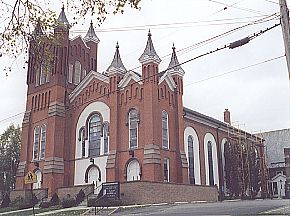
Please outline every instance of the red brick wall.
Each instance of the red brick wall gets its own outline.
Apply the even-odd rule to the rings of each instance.
[[[141,204],[164,203],[185,202],[200,201],[205,201],[216,202],[218,199],[218,191],[216,187],[202,186],[181,184],[163,183],[159,182],[137,181],[131,182],[121,183],[120,189],[121,193],[120,199],[126,204]]]

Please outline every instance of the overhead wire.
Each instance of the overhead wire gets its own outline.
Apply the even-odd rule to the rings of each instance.
[[[226,45],[220,47],[216,49],[199,55],[185,61],[177,65],[175,65],[171,67],[161,71],[148,77],[144,78],[141,79],[132,83],[130,83],[130,85],[138,83],[144,81],[148,80],[153,77],[162,75],[167,71],[171,69],[173,69],[178,66],[180,66],[197,59],[214,53],[227,48],[230,48],[230,44],[226,44]],[[123,89],[117,88],[116,90],[106,93],[105,94],[82,103],[82,105],[89,103],[91,103],[105,97],[108,97],[108,95],[113,93],[117,93],[123,90],[124,88]],[[250,40],[252,40],[260,36],[266,32],[280,25],[280,22],[279,24],[275,24],[275,25],[268,28],[260,31],[249,36]],[[33,122],[35,124],[43,121],[49,118],[49,116]],[[63,99],[65,100],[67,98],[61,97],[59,98],[55,99],[57,100],[59,99]],[[70,108],[66,108],[66,111],[68,111],[73,108],[71,106]],[[263,63],[268,62],[273,60],[275,59],[269,59],[271,60],[267,60]],[[278,57],[274,58],[276,59],[281,58],[282,56]],[[20,115],[20,113],[15,115]],[[263,64],[261,63],[256,63],[259,64]],[[229,73],[231,72],[227,72],[225,73]],[[0,122],[2,121],[4,120],[0,120]],[[129,86],[128,84],[126,87]],[[247,67],[243,68],[246,69],[246,68]]]

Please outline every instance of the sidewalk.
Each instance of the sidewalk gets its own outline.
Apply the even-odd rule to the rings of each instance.
[[[37,216],[46,215],[53,214],[61,212],[76,210],[88,210],[92,207],[78,206],[76,207],[74,207],[61,209],[50,211],[37,214],[35,215]]]

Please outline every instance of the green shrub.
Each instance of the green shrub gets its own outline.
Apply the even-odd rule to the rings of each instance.
[[[58,197],[57,193],[54,193],[52,197],[51,196],[50,205],[51,206],[59,205],[60,201],[59,197]]]
[[[76,200],[77,204],[80,204],[85,198],[85,194],[82,189],[81,189],[78,194],[77,193]]]
[[[73,198],[66,198],[68,199],[64,199],[62,202],[62,207],[65,208],[73,207],[77,205],[77,203],[75,199]]]
[[[3,208],[9,207],[9,206],[11,202],[10,198],[8,194],[5,194],[4,198],[1,203],[1,206],[0,207]]]

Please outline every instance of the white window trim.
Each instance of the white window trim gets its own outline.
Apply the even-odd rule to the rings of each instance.
[[[40,128],[40,134],[39,139],[40,137],[39,142],[39,159],[41,160],[45,158],[45,154],[46,142],[47,138],[46,140],[47,134],[47,128],[46,124],[43,124]],[[45,133],[44,148],[44,157],[42,157],[42,137],[43,139],[42,135],[43,129],[45,126]]]
[[[164,146],[163,143],[163,126],[162,128],[162,148],[165,149],[170,149],[170,147],[169,142],[170,144],[169,135],[169,116],[167,111],[165,110],[162,111],[161,120],[162,123],[163,119],[163,112],[165,112],[167,116],[167,146]],[[161,124],[163,125],[163,123]]]
[[[164,158],[164,162],[163,166],[165,166],[165,161],[167,161],[167,180],[164,179],[165,182],[170,182],[170,162],[169,158]],[[164,173],[164,169],[163,167],[163,171]]]
[[[139,127],[138,118],[137,120],[137,125],[136,140],[136,147],[131,147],[130,142],[131,144],[130,140],[131,142],[130,129],[131,122],[130,119],[130,114],[132,110],[136,110],[137,114],[137,119],[138,117],[138,113],[139,114],[137,109],[133,108],[129,110],[128,117],[128,131],[129,137],[128,135],[129,139],[129,149],[137,149],[139,145],[138,140]]]

